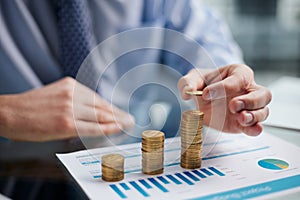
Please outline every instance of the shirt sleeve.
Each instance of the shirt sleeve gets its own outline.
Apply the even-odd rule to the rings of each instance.
[[[199,65],[194,67],[208,68],[214,67],[218,67],[235,63],[244,63],[241,51],[236,42],[235,42],[229,29],[220,16],[211,9],[200,0],[195,0],[183,1],[179,0],[177,1],[172,1],[172,5],[165,4],[166,29],[167,28],[178,31],[197,42],[202,48],[202,52],[194,51],[189,53],[194,54],[194,57],[200,60]],[[168,64],[180,63],[187,65],[186,61],[179,61],[179,59],[174,59],[174,55],[169,54],[165,54],[163,60]],[[189,51],[188,47],[183,47],[182,44],[179,48],[186,48],[186,51]],[[209,57],[210,62],[206,61]]]

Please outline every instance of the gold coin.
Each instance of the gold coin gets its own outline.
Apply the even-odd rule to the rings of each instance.
[[[107,167],[104,165],[102,165],[102,178],[103,180],[111,182],[112,181],[119,181],[124,179],[124,169],[120,170],[108,167]]]
[[[181,136],[181,141],[182,143],[191,144],[202,143],[202,138],[200,137],[193,137]]]
[[[183,143],[182,141],[181,146],[181,148],[185,150],[189,149],[190,150],[195,149],[200,150],[202,146],[202,143]]]
[[[149,175],[153,175],[162,174],[164,169],[163,168],[151,171],[144,171],[144,167],[143,169],[143,173]]]
[[[181,162],[180,164],[182,168],[191,169],[201,168],[201,163],[197,163],[192,165],[183,163]]]
[[[109,182],[113,182],[120,181],[124,179],[124,174],[122,174],[118,177],[114,177],[114,178],[103,176],[102,177],[103,180]]]
[[[204,91],[186,91],[186,94],[196,96],[202,96],[203,92]]]
[[[113,168],[116,167],[124,166],[124,157],[122,155],[118,154],[110,154],[102,156],[102,165],[106,165],[105,166]]]
[[[148,140],[155,140],[159,139],[158,140],[162,138],[164,138],[164,133],[160,131],[154,130],[147,130],[142,133],[142,138]]]

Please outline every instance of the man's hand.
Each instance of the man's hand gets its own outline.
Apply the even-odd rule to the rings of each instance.
[[[203,90],[203,96],[195,98],[199,109],[204,112],[204,124],[221,130],[227,132],[236,133],[243,132],[249,135],[254,136],[260,134],[263,128],[260,122],[264,121],[268,117],[269,111],[267,105],[271,100],[272,96],[269,90],[255,83],[253,71],[248,66],[236,64],[234,65],[226,66],[215,71],[211,71],[195,69],[191,70],[188,74],[180,79],[178,83],[178,87],[185,101],[193,97],[184,93],[187,91],[196,90]],[[223,126],[218,123],[224,122]]]
[[[82,136],[99,136],[99,135],[116,133],[123,129],[131,127],[135,122],[132,116],[118,109],[99,97],[98,94],[71,78],[65,78],[54,83],[38,89],[16,95],[6,95],[0,96],[0,102],[1,106],[0,113],[0,134],[5,137],[16,140],[33,141],[45,141],[77,137],[79,133]]]

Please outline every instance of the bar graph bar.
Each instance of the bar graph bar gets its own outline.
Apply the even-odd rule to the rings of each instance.
[[[195,170],[191,171],[201,178],[208,178],[206,176],[199,171],[197,170]]]
[[[125,190],[130,190],[129,186],[125,183],[120,183],[121,187]]]
[[[172,175],[170,175],[170,174],[165,176],[168,178],[176,184],[179,185],[183,183],[181,182]]]
[[[141,194],[145,197],[148,197],[150,195],[145,191],[134,181],[130,181],[129,183]]]
[[[80,163],[83,165],[88,165],[100,163],[100,161],[96,160],[94,161],[88,161]]]
[[[176,185],[187,184],[192,186],[198,183],[201,179],[212,178],[219,176],[226,176],[222,171],[215,167],[211,166],[212,167],[197,169],[189,171],[178,172],[173,174],[160,175],[155,177],[151,177],[134,181],[124,182],[114,184],[110,184],[110,186],[119,197],[123,199],[127,198],[126,191],[135,190],[139,193],[144,197],[148,197],[152,195],[150,194],[158,190],[150,190],[156,188],[165,193],[170,191],[163,185]]]
[[[200,170],[205,173],[205,174],[209,176],[213,176],[213,174],[211,172],[204,168],[201,168]]]
[[[162,182],[165,184],[169,184],[170,182],[162,176],[158,176],[157,178]]]
[[[225,176],[225,174],[224,174],[220,171],[214,167],[209,167],[209,169],[220,176]]]
[[[109,185],[120,197],[121,198],[123,199],[126,198],[128,197],[116,186],[118,185],[112,184],[110,185]]]
[[[97,164],[101,162],[97,160],[93,160],[95,161],[89,161],[80,163],[83,165],[88,165]]]
[[[194,183],[192,182],[181,174],[182,173],[175,173],[176,176],[189,185],[194,185]]]
[[[189,172],[187,171],[186,171],[184,172],[183,173],[194,181],[199,181],[201,180]]]
[[[152,183],[158,188],[162,191],[165,192],[169,192],[165,187],[158,182],[153,178],[148,178],[148,180]]]
[[[150,184],[143,179],[141,179],[138,181],[148,189],[151,189],[152,187]]]

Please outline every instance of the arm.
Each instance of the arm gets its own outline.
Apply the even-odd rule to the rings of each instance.
[[[0,95],[0,135],[7,138],[15,140],[34,141],[45,141],[77,137],[79,133],[82,136],[97,136],[105,134],[110,134],[119,132],[122,128],[127,128],[133,125],[133,118],[128,114],[111,105],[101,98],[91,90],[77,82],[71,78],[65,78],[61,80],[53,83],[41,88],[20,94],[14,95]]]
[[[179,44],[175,41],[170,44],[165,45],[173,45],[185,52],[190,56],[191,54],[193,58],[199,65],[193,67],[208,68],[215,68],[236,63],[244,63],[241,51],[239,47],[233,39],[230,31],[226,23],[224,23],[220,16],[219,16],[208,7],[200,0],[190,0],[188,1],[175,1],[167,2],[174,6],[167,5],[167,8],[172,8],[165,12],[166,18],[166,28],[178,31],[197,42],[202,48],[197,51],[189,49],[188,42],[186,44]],[[167,65],[175,65],[181,62],[183,66],[178,66],[184,68],[188,68],[186,62],[178,61],[180,58],[166,53],[163,58]],[[210,61],[206,62],[208,58]]]

